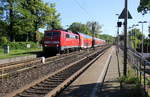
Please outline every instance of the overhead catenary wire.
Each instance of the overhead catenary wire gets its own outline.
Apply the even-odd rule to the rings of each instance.
[[[83,10],[84,12],[89,18],[91,21],[93,18],[94,17],[90,17],[90,15],[88,11],[76,0],[71,0],[73,1],[78,5],[81,10],[82,8],[82,12]]]

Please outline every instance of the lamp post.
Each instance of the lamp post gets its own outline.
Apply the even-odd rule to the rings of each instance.
[[[140,21],[138,22],[142,24],[142,49],[141,47],[142,59],[143,57],[143,44],[144,40],[143,31],[143,24],[148,22],[146,21]]]
[[[145,88],[146,82],[145,77],[146,79],[145,74],[145,67],[146,69],[145,64],[143,64],[143,39],[144,41],[143,37],[144,39],[143,32],[143,24],[148,22],[146,21],[140,21],[138,22],[142,24],[142,63],[144,66],[144,90]],[[141,75],[140,73],[140,77],[141,79]],[[141,70],[141,65],[140,68]]]
[[[117,50],[119,53],[119,46],[118,48],[119,44],[119,25],[118,27],[119,19],[119,14],[116,14],[117,17],[118,15],[117,24]]]

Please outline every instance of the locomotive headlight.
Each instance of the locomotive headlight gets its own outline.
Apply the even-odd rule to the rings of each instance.
[[[50,44],[52,42],[50,41],[44,41],[44,44]]]
[[[46,47],[49,45],[44,45]]]
[[[57,41],[44,41],[44,44],[59,44],[61,42]]]
[[[59,41],[53,41],[54,44],[59,44]]]

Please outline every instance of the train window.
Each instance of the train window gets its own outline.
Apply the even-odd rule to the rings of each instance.
[[[73,39],[75,39],[75,35],[71,35],[69,36]]]
[[[66,34],[66,38],[70,38],[70,35],[68,34]]]
[[[70,35],[70,38],[73,38],[73,35]]]
[[[60,32],[47,32],[46,31],[45,36],[52,37],[52,36],[59,37],[60,36]]]
[[[77,39],[80,37],[76,36],[74,37]]]

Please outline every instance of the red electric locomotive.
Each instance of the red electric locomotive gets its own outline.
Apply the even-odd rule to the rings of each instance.
[[[66,51],[66,50],[79,49],[80,45],[79,47],[79,38],[78,34],[72,33],[73,32],[69,32],[62,30],[47,30],[47,32],[46,30],[44,34],[43,47],[43,51],[46,53],[50,52],[51,53],[56,53]]]

